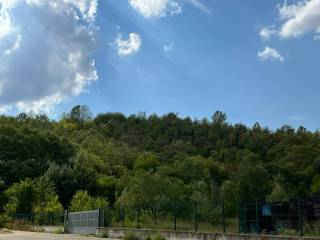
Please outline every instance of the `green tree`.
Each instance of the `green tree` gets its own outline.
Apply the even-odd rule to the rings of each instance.
[[[37,199],[38,199],[36,187],[34,181],[30,179],[26,179],[26,180],[13,184],[10,188],[5,191],[5,194],[8,199],[8,203],[5,206],[5,211],[8,216],[13,216],[17,214],[33,213],[32,212],[33,210],[36,205]]]
[[[93,197],[89,195],[87,191],[85,191],[79,190],[81,191],[77,191],[75,195],[73,197],[70,204],[70,211],[84,211],[100,209],[107,210],[108,208],[108,202],[106,199],[99,197]]]
[[[156,156],[154,154],[150,153],[142,153],[138,158],[135,163],[134,166],[134,170],[136,171],[140,169],[148,171],[157,171],[158,167],[160,166],[160,162]]]
[[[281,175],[277,175],[276,177],[275,175],[272,185],[272,191],[269,195],[268,194],[266,199],[267,201],[268,202],[286,202],[290,200],[290,196],[282,186],[283,178]]]

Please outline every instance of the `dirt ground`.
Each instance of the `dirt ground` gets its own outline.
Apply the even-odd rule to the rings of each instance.
[[[0,240],[99,240],[97,239],[101,240],[104,238],[90,237],[83,236],[68,234],[58,234],[42,233],[24,232],[20,232],[16,231],[10,234],[0,234]]]

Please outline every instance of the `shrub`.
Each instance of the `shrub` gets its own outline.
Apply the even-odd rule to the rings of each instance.
[[[76,192],[71,201],[70,210],[73,211],[83,211],[92,210],[100,208],[103,210],[107,210],[108,206],[108,202],[104,199],[100,197],[93,197],[89,195],[87,191],[83,191],[81,190],[77,192]]]
[[[4,228],[7,222],[8,223],[10,220],[10,218],[5,215],[0,215],[0,228]]]
[[[158,233],[157,233],[151,237],[151,240],[166,240],[166,238],[160,234]]]
[[[52,233],[56,234],[64,234],[64,230],[61,228],[59,228]]]
[[[138,236],[133,232],[127,232],[123,238],[123,240],[139,240]]]
[[[108,232],[105,232],[100,234],[99,233],[98,237],[103,238],[108,238],[109,237]]]

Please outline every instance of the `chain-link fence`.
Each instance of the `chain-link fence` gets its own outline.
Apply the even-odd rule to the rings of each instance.
[[[319,235],[320,231],[320,195],[316,194],[308,198],[298,197],[294,198],[287,202],[266,203],[260,202],[257,200],[254,202],[242,204],[239,210],[240,231],[245,233],[270,234],[297,235],[297,236],[312,235]]]
[[[211,232],[243,233],[266,234],[275,234],[300,236],[307,235],[320,235],[320,194],[316,194],[308,198],[296,197],[286,202],[278,202],[268,203],[258,200],[239,203],[235,200],[227,199],[216,201],[204,201],[168,202],[160,204],[130,206],[117,204],[112,208],[106,209],[102,211],[103,217],[103,222],[99,223],[99,227],[125,228],[167,230],[188,231]],[[64,222],[64,215],[53,216],[37,214],[19,214],[14,217],[15,220],[23,221],[26,223],[38,225],[63,226]]]
[[[64,215],[62,214],[55,214],[49,215],[51,214],[36,213],[38,214],[32,213],[24,213],[22,214],[17,214],[13,216],[13,220],[15,221],[19,221],[22,223],[31,225],[50,226],[63,226],[64,222]]]
[[[224,232],[222,231],[234,232],[238,232],[238,216],[232,216],[230,217],[225,214],[224,208],[224,204],[217,205],[205,203],[192,202],[181,204],[174,203],[147,205],[149,206],[140,206],[132,207],[123,205],[114,208],[114,209],[107,212],[105,218],[105,226],[117,228],[134,228],[174,230],[186,231]]]

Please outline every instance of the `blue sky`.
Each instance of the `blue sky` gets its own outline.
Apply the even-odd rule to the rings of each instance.
[[[159,9],[150,7],[150,0],[100,0],[97,6],[95,21],[96,33],[92,53],[98,78],[81,89],[81,93],[73,94],[54,105],[54,111],[56,116],[77,104],[87,104],[94,114],[101,112],[122,112],[126,114],[134,114],[144,110],[148,114],[156,113],[160,115],[170,112],[177,112],[181,116],[188,116],[199,119],[205,117],[209,118],[217,109],[227,113],[229,122],[234,123],[242,122],[250,126],[256,122],[274,129],[284,124],[289,124],[295,127],[302,125],[312,130],[320,128],[319,93],[320,83],[319,72],[320,44],[318,32],[320,32],[320,0],[311,0],[302,2],[294,1],[261,0],[257,1],[249,0],[238,1],[230,0],[155,0],[154,2],[167,2],[168,5],[160,5]]]

